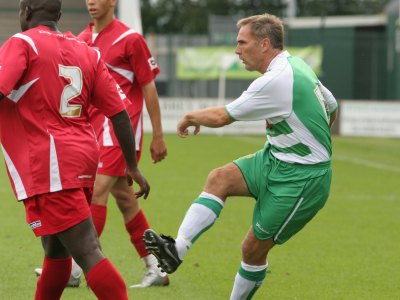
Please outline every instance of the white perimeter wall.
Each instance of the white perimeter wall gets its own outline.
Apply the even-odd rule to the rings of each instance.
[[[348,136],[383,137],[400,137],[400,101],[395,102],[373,101],[359,101],[344,100],[339,103],[339,116],[337,120],[339,131],[339,135]],[[160,103],[164,131],[170,133],[175,133],[177,124],[181,117],[187,112],[198,109],[213,106],[220,106],[233,100],[232,99],[224,101],[217,99],[209,98],[203,99],[179,98],[161,98]],[[201,132],[212,134],[225,134],[246,135],[250,134],[261,135],[265,135],[265,121],[258,121],[256,122],[236,122],[223,128],[215,129],[202,127]],[[144,127],[146,132],[151,132],[151,125],[146,108],[144,111]]]
[[[348,136],[392,137],[400,137],[400,101],[395,102],[373,101],[353,101],[348,100],[340,102],[339,125],[339,135]]]
[[[181,117],[187,112],[211,106],[220,106],[224,105],[224,102],[218,99],[209,98],[203,99],[196,99],[180,98],[182,99],[174,98],[162,98],[160,101],[160,106],[162,117],[163,128],[166,133],[175,133],[177,124]],[[202,127],[201,130],[202,133],[220,134],[241,134],[245,135],[250,134],[258,134],[265,135],[265,121],[259,121],[255,122],[235,122],[226,127],[217,129]],[[144,109],[144,128],[146,132],[151,132],[151,124],[146,109]],[[227,100],[226,104],[233,100]]]

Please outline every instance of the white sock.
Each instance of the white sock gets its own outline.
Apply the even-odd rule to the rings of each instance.
[[[186,253],[189,249],[191,247],[192,243],[180,235],[179,234],[175,241],[175,245],[178,253],[179,258],[182,260]]]
[[[182,260],[188,250],[196,239],[204,232],[213,225],[223,207],[224,203],[222,200],[214,195],[204,192],[202,192],[199,197],[189,208],[184,218],[178,231],[178,235],[176,239],[176,246],[179,258]]]
[[[260,266],[255,266],[249,265],[241,261],[241,266],[239,270],[236,275],[233,288],[231,293],[230,300],[247,300],[252,298],[256,291],[262,283],[265,277],[266,271],[268,264]],[[244,278],[243,276],[247,276],[249,278]]]
[[[72,259],[72,264],[71,275],[76,278],[81,276],[82,272],[82,270],[78,264],[76,263],[74,259]]]
[[[156,272],[161,276],[163,277],[167,275],[166,273],[161,270],[158,266],[158,262],[155,256],[151,254],[148,255],[143,257],[142,256],[142,261],[143,261],[147,270],[152,270]]]
[[[157,266],[158,263],[156,257],[154,255],[150,254],[149,255],[142,257],[142,261],[143,261],[147,269],[148,268],[149,268],[153,266]]]

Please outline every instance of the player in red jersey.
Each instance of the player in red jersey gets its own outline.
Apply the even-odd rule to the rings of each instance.
[[[60,299],[71,273],[71,256],[76,260],[86,274],[88,284],[99,299],[128,299],[125,283],[119,273],[102,252],[92,220],[89,204],[98,162],[98,145],[89,120],[88,109],[89,105],[95,106],[110,118],[126,159],[126,176],[131,185],[134,179],[140,186],[137,197],[148,195],[150,187],[137,167],[134,136],[124,102],[124,94],[118,91],[116,83],[109,73],[98,52],[86,45],[70,33],[61,33],[56,26],[61,14],[61,0],[21,0],[19,13],[22,32],[11,37],[0,50],[0,138],[10,180],[17,199],[25,203],[26,219],[36,236],[40,236],[45,254],[42,275],[37,283],[35,299]]]
[[[167,151],[163,136],[158,96],[154,81],[155,77],[160,71],[158,66],[142,36],[115,18],[114,10],[117,2],[116,0],[86,0],[87,8],[93,22],[78,36],[89,45],[99,50],[111,74],[132,103],[127,109],[136,134],[137,160],[139,161],[142,149],[143,129],[143,105],[145,101],[152,125],[153,135],[150,148],[152,159],[155,164],[166,157]],[[105,115],[96,113],[92,115],[95,128],[101,147],[99,165],[91,207],[94,223],[100,237],[106,221],[107,200],[110,192],[114,197],[119,208],[122,213],[126,229],[135,248],[145,265],[147,270],[141,283],[129,287],[147,287],[157,285],[169,285],[168,276],[157,268],[157,262],[154,256],[147,251],[142,240],[143,232],[150,227],[132,188],[127,185],[123,177],[125,165],[120,148],[115,142],[113,129]]]
[[[152,123],[153,133],[150,149],[153,162],[157,163],[166,157],[167,151],[163,136],[157,90],[155,86],[154,79],[160,71],[142,36],[115,18],[114,11],[117,0],[87,0],[86,3],[93,22],[78,36],[90,46],[100,51],[102,58],[105,62],[111,74],[132,103],[127,108],[135,133],[136,143],[136,157],[138,162],[141,154],[143,135],[143,109],[144,99]],[[109,119],[97,109],[90,109],[90,115],[100,146],[100,156],[94,192],[91,204],[92,217],[99,237],[105,226],[107,210],[107,203],[110,192],[114,197],[119,208],[122,213],[126,229],[135,248],[145,265],[147,270],[141,283],[129,287],[147,287],[157,285],[169,285],[169,278],[157,268],[157,262],[154,256],[147,251],[142,240],[143,232],[150,227],[132,188],[126,184],[124,177],[125,162],[115,136],[114,131]],[[72,273],[67,286],[79,286],[81,274],[79,267],[73,262]],[[34,272],[39,276],[42,270],[38,267]]]

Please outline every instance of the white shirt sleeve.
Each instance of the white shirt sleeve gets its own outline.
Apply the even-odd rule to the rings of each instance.
[[[246,91],[244,91],[240,97],[225,106],[225,109],[232,118],[238,121],[254,121],[263,120],[279,116],[279,117],[288,116],[292,110],[292,96],[293,80],[292,71],[290,67],[271,71],[267,71],[264,75],[253,81]]]
[[[338,106],[336,98],[333,95],[330,91],[330,90],[325,87],[321,82],[319,82],[320,88],[322,94],[327,108],[328,108],[329,112],[330,113],[335,112]]]

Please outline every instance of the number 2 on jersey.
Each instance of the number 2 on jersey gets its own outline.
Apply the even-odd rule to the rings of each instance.
[[[83,82],[81,69],[79,67],[71,66],[67,66],[59,65],[59,76],[70,80],[70,83],[65,86],[61,95],[60,104],[60,114],[64,117],[80,117],[82,108],[82,105],[78,104],[70,104],[69,101],[76,97],[80,95],[82,90]]]

